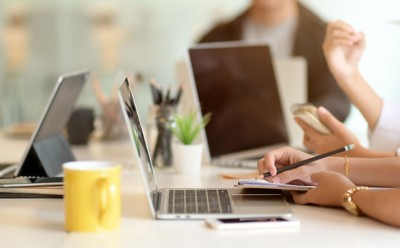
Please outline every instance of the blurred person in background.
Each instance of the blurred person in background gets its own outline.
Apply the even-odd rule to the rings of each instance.
[[[281,57],[300,56],[305,58],[307,62],[308,88],[308,101],[317,106],[325,106],[339,121],[344,121],[348,115],[350,110],[350,102],[348,98],[338,86],[329,70],[323,54],[322,47],[327,24],[315,14],[300,3],[295,0],[252,0],[250,7],[237,17],[228,22],[219,24],[213,28],[199,40],[200,43],[230,41],[259,41],[268,43],[274,57]]]

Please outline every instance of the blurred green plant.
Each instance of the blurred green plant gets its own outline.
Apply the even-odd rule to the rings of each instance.
[[[188,113],[178,114],[177,113],[173,115],[173,122],[168,126],[171,131],[178,139],[181,143],[187,145],[192,144],[199,134],[202,129],[206,127],[206,125],[210,122],[211,118],[211,113],[208,113],[201,118],[201,121],[197,121],[197,111],[189,111]]]

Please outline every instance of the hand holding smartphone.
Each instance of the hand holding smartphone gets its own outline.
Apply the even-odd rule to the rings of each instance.
[[[301,223],[297,220],[288,219],[281,217],[265,217],[261,218],[240,218],[218,219],[206,219],[205,221],[207,226],[213,229],[222,230],[228,230],[249,229],[256,229],[275,228],[279,228],[298,227]]]
[[[317,108],[313,105],[310,103],[306,103],[304,104],[293,104],[291,107],[291,111],[294,115],[302,120],[307,123],[307,124],[321,133],[326,134],[330,134],[331,132],[319,119],[317,112]]]

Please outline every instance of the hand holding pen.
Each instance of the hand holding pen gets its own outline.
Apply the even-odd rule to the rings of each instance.
[[[289,147],[286,147],[267,153],[263,159],[259,160],[258,165],[258,169],[265,179],[266,178],[271,176],[271,174],[274,175],[273,181],[276,183],[288,183],[296,179],[306,182],[311,181],[309,178],[312,173],[317,171],[326,170],[323,166],[314,167],[310,167],[295,174],[291,173],[280,176],[275,176],[285,171],[292,170],[304,165],[308,165],[320,159],[353,149],[354,149],[355,145],[348,145],[338,149],[322,154],[310,158],[308,154]],[[286,165],[277,169],[275,165]],[[343,160],[344,165],[345,160]]]

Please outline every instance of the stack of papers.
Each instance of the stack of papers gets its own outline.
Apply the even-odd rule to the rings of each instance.
[[[5,198],[14,198],[10,196],[13,195],[18,198],[20,198],[15,194],[27,194],[36,195],[44,197],[53,196],[57,196],[62,197],[63,193],[63,184],[59,182],[50,182],[36,183],[32,183],[30,179],[22,177],[15,178],[5,179],[0,179],[0,194],[7,194]]]

